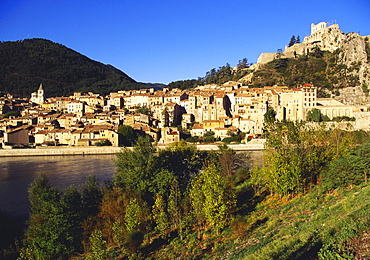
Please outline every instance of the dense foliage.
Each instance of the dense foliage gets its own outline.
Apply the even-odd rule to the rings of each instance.
[[[91,91],[95,93],[106,94],[120,90],[146,88],[146,86],[137,82],[121,71],[110,65],[106,65],[92,60],[62,45],[43,39],[26,39],[21,41],[9,42],[0,42],[0,91],[5,92],[24,97],[29,97],[31,93],[37,90],[40,83],[43,83],[44,89],[47,96],[65,96],[77,92],[86,92]]]
[[[148,138],[138,137],[133,149],[123,147],[116,160],[117,172],[113,180],[102,185],[92,176],[79,189],[72,186],[64,191],[51,187],[46,177],[41,175],[29,187],[30,217],[21,246],[19,259],[76,259],[222,259],[333,259],[353,258],[359,247],[355,242],[357,237],[370,228],[369,199],[370,190],[368,184],[370,162],[368,134],[360,131],[350,132],[337,129],[326,130],[310,124],[271,120],[265,126],[267,141],[263,166],[250,169],[246,155],[237,153],[225,145],[220,146],[218,151],[204,152],[182,141],[163,149],[157,149]]]

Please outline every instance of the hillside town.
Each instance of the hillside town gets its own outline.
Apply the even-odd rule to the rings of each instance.
[[[0,99],[0,112],[3,116],[0,122],[0,139],[3,148],[12,148],[28,146],[96,146],[100,145],[123,146],[123,138],[118,128],[124,125],[132,127],[138,134],[150,136],[153,142],[160,144],[168,144],[183,139],[194,142],[215,140],[222,141],[229,137],[239,136],[238,141],[244,143],[262,136],[264,129],[264,116],[270,108],[277,120],[306,121],[310,111],[319,111],[326,119],[328,127],[339,127],[354,130],[369,130],[370,108],[365,99],[361,102],[359,93],[364,93],[360,86],[347,88],[352,94],[346,102],[339,102],[335,92],[326,92],[324,96],[331,96],[331,98],[318,98],[318,87],[308,84],[295,88],[284,86],[268,86],[257,88],[248,86],[254,71],[264,64],[283,57],[291,58],[308,53],[316,48],[332,52],[340,48],[348,49],[345,60],[352,64],[365,59],[366,54],[364,37],[356,34],[345,35],[339,28],[338,24],[321,23],[311,25],[311,35],[306,37],[302,43],[296,42],[279,53],[262,53],[257,62],[247,69],[252,71],[238,81],[231,81],[221,84],[200,85],[195,88],[183,90],[175,88],[128,90],[113,92],[106,96],[90,92],[86,93],[77,92],[67,97],[49,97],[41,84],[30,98],[15,98],[10,94],[4,94]],[[358,76],[361,82],[368,83],[366,63],[360,68]],[[352,53],[354,42],[345,48],[346,39],[358,39],[358,45],[362,52]]]
[[[222,85],[208,85],[200,86],[190,90],[170,89],[164,88],[160,90],[148,89],[120,91],[104,96],[93,93],[76,93],[67,97],[54,97],[46,98],[42,83],[29,99],[14,98],[9,94],[2,96],[0,102],[3,117],[0,122],[1,128],[1,142],[3,148],[11,148],[25,146],[88,146],[101,145],[122,146],[122,139],[118,131],[120,125],[128,125],[141,134],[150,136],[153,142],[160,144],[167,144],[191,137],[201,138],[211,134],[215,140],[222,140],[228,137],[244,133],[242,142],[261,137],[264,125],[264,116],[269,108],[275,111],[277,120],[303,121],[307,119],[307,115],[310,110],[317,109],[331,120],[337,117],[351,118],[351,129],[370,130],[370,106],[345,105],[332,98],[317,98],[317,87],[307,84],[297,88],[290,88],[282,86],[267,86],[263,88],[254,88],[246,86],[239,82],[228,82]],[[13,110],[18,115],[11,115]]]

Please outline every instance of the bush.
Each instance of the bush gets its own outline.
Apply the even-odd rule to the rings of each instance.
[[[134,231],[127,233],[125,246],[130,253],[132,254],[136,253],[143,241],[144,237],[143,233],[142,233],[138,231]]]
[[[112,146],[112,143],[107,139],[99,141],[98,141],[93,144],[96,146]]]
[[[20,115],[20,113],[16,111],[12,111],[10,112],[9,112],[3,115],[3,118],[15,117],[19,117]]]
[[[188,138],[185,140],[188,142],[199,142],[199,137],[197,136],[192,136]]]
[[[331,120],[334,121],[338,122],[345,121],[354,121],[356,120],[355,117],[342,116],[339,116],[335,117]]]
[[[226,143],[235,142],[239,142],[241,141],[241,137],[239,136],[235,136],[231,137],[227,137],[222,140],[222,142]]]
[[[323,180],[327,187],[330,188],[346,187],[352,185],[356,185],[360,184],[364,181],[367,182],[368,174],[370,166],[370,143],[365,143],[358,147],[356,154],[341,158],[331,162],[329,166],[329,170],[327,171],[326,175]]]

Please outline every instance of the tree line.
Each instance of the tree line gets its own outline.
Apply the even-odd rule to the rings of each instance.
[[[216,84],[220,85],[225,83],[229,81],[236,81],[240,79],[249,72],[245,69],[249,67],[252,63],[248,63],[248,58],[244,58],[239,61],[236,67],[234,68],[228,63],[218,68],[213,68],[209,71],[206,72],[205,76],[201,77],[197,79],[183,80],[172,82],[166,86],[171,89],[174,88],[178,88],[183,90],[186,89],[193,88],[200,85],[211,84]]]

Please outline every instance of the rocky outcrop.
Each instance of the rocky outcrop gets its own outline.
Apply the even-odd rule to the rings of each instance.
[[[370,51],[369,40],[370,36],[362,36],[357,33],[349,33],[340,43],[340,51],[338,55],[338,59],[337,63],[344,64],[347,68],[347,73],[359,78],[359,84],[365,86],[370,86],[370,63],[369,59],[370,54],[367,53]]]
[[[335,98],[337,99],[345,104],[353,105],[368,104],[370,100],[368,93],[368,89],[370,86],[370,62],[369,57],[370,55],[369,36],[362,36],[357,33],[349,33],[340,41],[337,58],[337,64],[341,65],[346,69],[342,71],[347,77],[356,78],[357,83],[352,87],[339,89],[340,95]]]
[[[339,90],[340,95],[333,97],[337,100],[346,105],[361,105],[369,103],[369,99],[368,95],[365,94],[362,87],[360,86],[354,86],[356,87],[351,87],[343,88]]]

